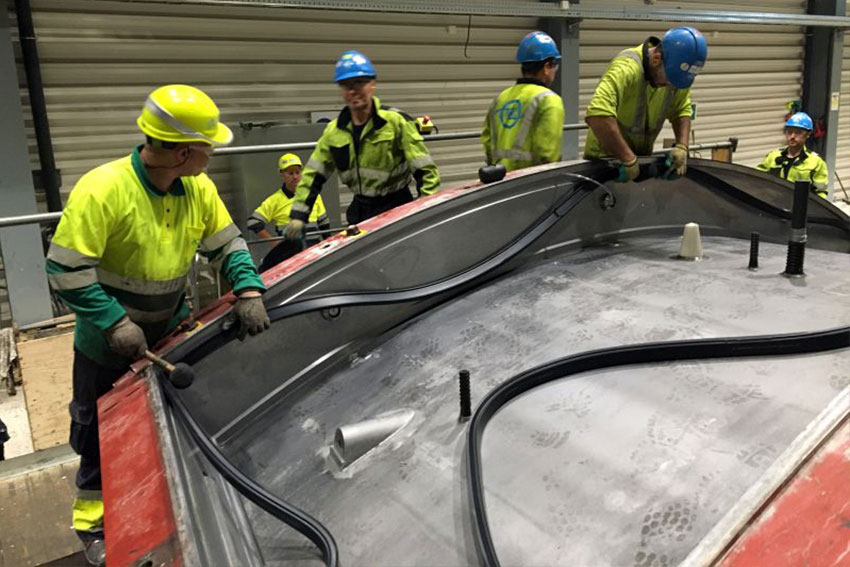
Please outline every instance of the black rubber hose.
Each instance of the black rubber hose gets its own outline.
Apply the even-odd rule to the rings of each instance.
[[[531,389],[551,381],[568,378],[584,372],[630,365],[687,360],[763,356],[795,355],[840,349],[850,347],[850,326],[836,329],[807,333],[649,343],[600,349],[568,356],[518,374],[489,392],[474,413],[467,432],[467,448],[468,482],[476,545],[484,565],[488,567],[496,567],[500,565],[487,520],[481,457],[481,443],[486,425],[499,409],[514,398]]]
[[[337,567],[339,554],[335,540],[329,530],[316,519],[296,507],[281,500],[244,474],[230,462],[194,419],[172,384],[161,373],[157,372],[167,400],[185,425],[191,436],[202,452],[219,473],[241,494],[257,506],[302,534],[318,547],[326,567]]]

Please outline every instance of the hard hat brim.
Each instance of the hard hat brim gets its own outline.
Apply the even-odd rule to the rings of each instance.
[[[216,146],[222,146],[229,145],[233,139],[233,132],[229,127],[219,122],[215,133],[211,136],[205,136],[201,135],[195,136],[180,133],[172,131],[159,130],[144,121],[141,116],[137,120],[137,125],[142,132],[154,139],[169,142],[180,143],[197,142],[201,142]]]

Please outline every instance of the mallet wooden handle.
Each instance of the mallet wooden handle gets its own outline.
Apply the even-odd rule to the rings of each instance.
[[[169,374],[175,370],[175,366],[166,360],[160,357],[149,350],[145,350],[144,354],[145,358],[166,370]]]

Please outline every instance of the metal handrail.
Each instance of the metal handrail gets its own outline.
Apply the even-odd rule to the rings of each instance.
[[[270,151],[282,151],[304,149],[310,149],[316,146],[316,142],[310,143],[286,144],[276,144],[253,146],[239,146],[227,148],[218,148],[215,153],[239,154],[258,153]],[[35,224],[49,224],[57,221],[61,218],[62,212],[45,213],[8,217],[0,217],[0,228],[12,226]],[[480,137],[480,132],[467,131],[435,135],[426,137],[426,141],[437,141],[472,138]],[[738,140],[731,137],[728,141],[693,145],[689,147],[689,151],[695,151],[711,149],[731,148],[734,153]],[[564,124],[564,130],[579,130],[587,128],[586,124]],[[666,148],[655,152],[652,155],[659,155],[670,152],[673,148]]]
[[[49,213],[16,216],[12,217],[0,217],[0,228],[4,227],[13,226],[33,224],[47,224],[58,221],[61,218],[62,212],[53,212]]]
[[[280,152],[304,150],[316,148],[317,142],[302,142],[300,143],[287,143],[247,146],[219,147],[214,150],[214,155],[235,155],[270,152]],[[428,135],[424,136],[425,142],[445,141],[467,139],[475,139],[481,136],[481,131],[461,131],[451,133]],[[562,127],[564,131],[572,131],[583,130],[588,128],[587,124],[581,123],[575,124],[566,124]]]

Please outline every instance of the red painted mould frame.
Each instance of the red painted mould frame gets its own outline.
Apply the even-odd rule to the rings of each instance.
[[[146,557],[156,556],[158,565],[181,567],[183,563],[182,550],[164,463],[159,433],[150,400],[150,381],[143,379],[142,371],[151,363],[139,360],[98,403],[107,556],[110,567],[141,565]],[[850,426],[846,423],[817,454],[770,507],[771,515],[754,521],[718,567],[850,567]],[[466,193],[484,189],[480,183],[470,183],[423,198],[394,209],[358,225],[363,233],[379,230],[403,218]],[[356,238],[338,234],[287,260],[263,274],[264,282],[270,287]],[[235,298],[229,293],[200,312],[196,320],[205,326],[228,312]],[[192,333],[179,332],[166,338],[154,349],[161,354],[166,353]],[[552,164],[511,173],[507,177],[517,177],[559,166]]]

